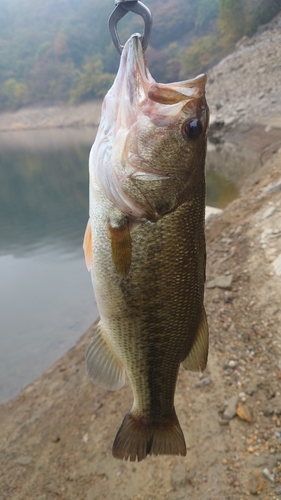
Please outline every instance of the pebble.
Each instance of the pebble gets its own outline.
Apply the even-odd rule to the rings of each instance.
[[[275,271],[275,273],[277,276],[281,276],[281,253],[272,263],[273,267]]]
[[[33,457],[29,456],[21,456],[16,459],[16,463],[20,465],[26,465],[30,464],[30,463],[33,459]]]
[[[177,464],[174,468],[171,474],[171,484],[174,489],[179,489],[183,487],[189,482],[189,478],[188,473],[184,465],[185,464]]]
[[[240,419],[241,419],[249,423],[251,423],[253,420],[253,414],[252,410],[249,406],[245,404],[239,403],[237,408],[236,412]]]
[[[256,495],[257,494],[262,490],[263,486],[263,478],[260,476],[252,475],[249,481],[249,490],[252,495]]]
[[[226,404],[226,408],[224,411],[223,415],[223,419],[229,420],[235,417],[239,398],[237,395],[231,397]]]
[[[274,212],[275,211],[275,207],[273,206],[269,206],[271,207],[267,207],[262,216],[262,218],[263,220],[270,217]]]
[[[275,479],[274,474],[271,474],[268,468],[264,468],[263,471],[263,476],[271,482],[274,483],[275,481]]]
[[[218,276],[212,280],[207,281],[206,286],[206,288],[210,289],[218,287],[219,288],[226,289],[230,289],[232,284],[233,279],[233,275],[231,274],[227,275],[226,277],[226,275]]]
[[[272,406],[268,406],[264,408],[263,411],[264,416],[269,417],[274,413],[273,407]]]
[[[272,194],[281,190],[281,177],[278,181],[274,182],[273,182],[269,184],[263,188],[262,187],[262,191],[268,193]]]
[[[84,443],[87,443],[89,439],[88,433],[87,433],[83,435],[82,440]]]
[[[229,367],[235,369],[233,368],[237,367],[237,362],[233,360],[230,360],[228,364]]]
[[[203,379],[197,383],[192,387],[197,388],[198,388],[210,385],[211,384],[211,380],[207,378]]]
[[[218,421],[219,425],[229,425],[229,419],[221,418],[219,418]]]

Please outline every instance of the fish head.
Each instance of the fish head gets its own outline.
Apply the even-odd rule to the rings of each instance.
[[[206,135],[208,124],[208,108],[205,97],[206,75],[200,75],[192,80],[168,84],[157,84],[149,72],[143,52],[140,35],[133,35],[124,46],[118,73],[114,83],[104,100],[101,123],[95,144],[92,150],[92,164],[95,180],[106,195],[119,210],[134,217],[145,218],[153,221],[174,210],[189,198],[199,193],[205,195],[205,173]]]

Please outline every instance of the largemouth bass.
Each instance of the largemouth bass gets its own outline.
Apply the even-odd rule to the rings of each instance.
[[[90,154],[90,216],[84,239],[84,248],[87,266],[91,272],[94,291],[100,315],[100,322],[86,353],[86,370],[89,377],[96,384],[112,391],[123,387],[126,372],[132,387],[134,398],[133,407],[125,417],[113,443],[113,457],[141,461],[148,454],[186,454],[185,440],[174,409],[174,394],[180,363],[188,370],[203,370],[206,366],[208,350],[208,328],[203,302],[205,274],[205,238],[204,234],[206,129],[208,125],[208,109],[205,98],[206,75],[201,75],[192,80],[168,84],[157,84],[150,74],[144,56],[139,35],[133,35],[124,47],[117,76],[103,103],[100,126]]]

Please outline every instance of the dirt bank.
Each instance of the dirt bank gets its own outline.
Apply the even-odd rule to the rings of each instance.
[[[97,126],[99,124],[100,116],[101,102],[99,99],[76,106],[66,105],[56,106],[52,106],[44,108],[37,107],[27,108],[22,108],[15,112],[0,113],[0,132],[7,132],[24,130],[58,128]]]
[[[149,457],[139,464],[122,462],[111,458],[111,446],[116,432],[124,415],[131,406],[132,394],[128,383],[121,391],[113,393],[98,389],[87,380],[84,371],[84,351],[94,328],[88,331],[71,351],[13,400],[0,407],[0,439],[1,445],[0,500],[47,500],[51,499],[72,500],[138,500],[176,500],[190,498],[197,500],[243,499],[252,493],[260,493],[262,499],[281,499],[281,336],[280,331],[281,307],[281,152],[279,152],[250,180],[241,197],[226,208],[223,214],[209,221],[207,228],[207,250],[208,256],[206,306],[210,327],[210,354],[208,368],[202,377],[180,370],[176,396],[176,408],[186,438],[188,450],[186,457]],[[223,419],[223,413],[227,407],[229,419]]]

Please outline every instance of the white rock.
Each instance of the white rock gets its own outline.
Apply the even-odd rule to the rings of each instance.
[[[281,253],[272,263],[274,270],[277,276],[281,276]]]
[[[205,217],[206,221],[211,215],[218,215],[222,214],[223,210],[218,208],[207,206],[206,207],[205,213]]]

